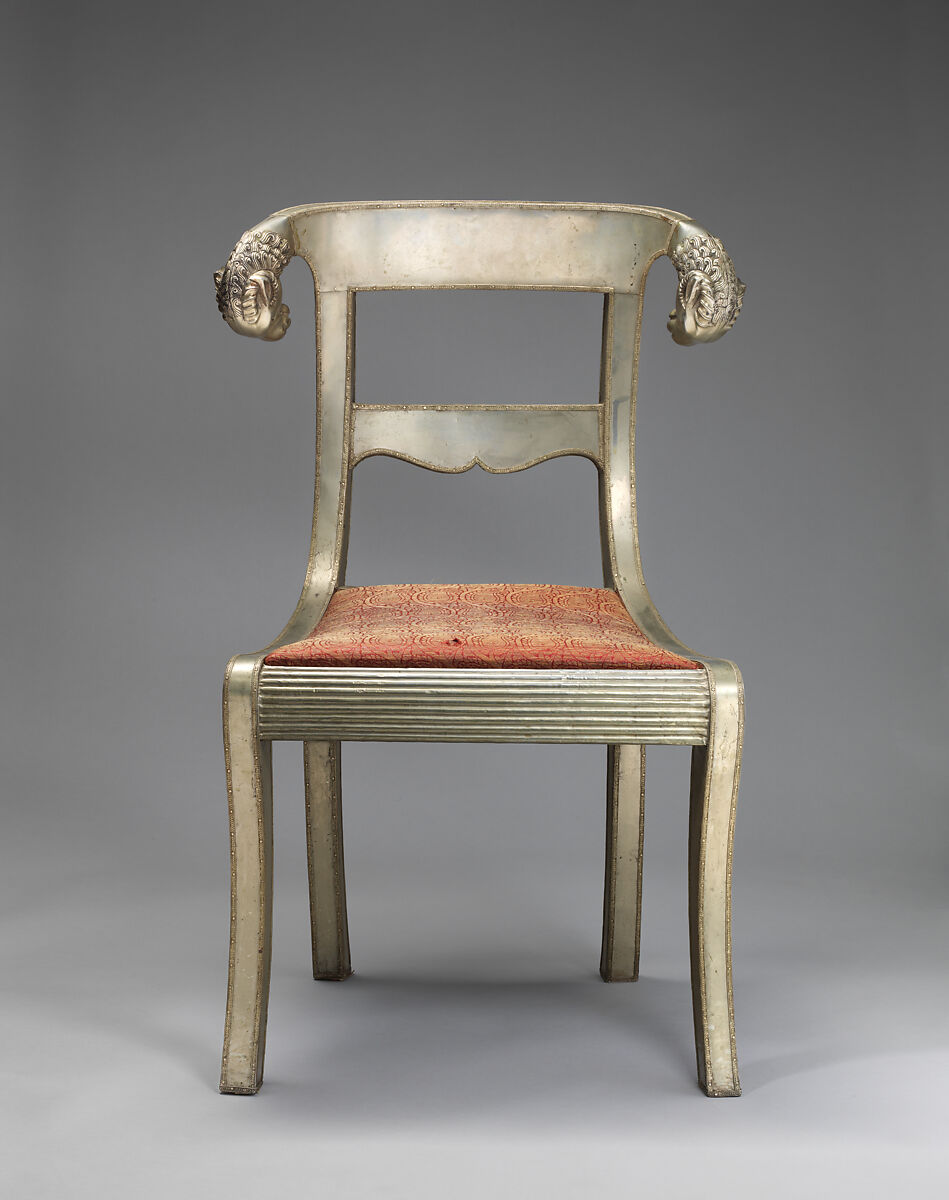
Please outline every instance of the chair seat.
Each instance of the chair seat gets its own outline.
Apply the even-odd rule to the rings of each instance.
[[[699,669],[700,664],[653,644],[629,616],[616,590],[543,584],[421,585],[397,584],[338,589],[323,616],[309,637],[272,651],[264,661],[273,666],[354,667],[536,668]]]

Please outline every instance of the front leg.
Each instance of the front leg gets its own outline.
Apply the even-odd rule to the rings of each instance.
[[[699,1084],[709,1096],[740,1096],[733,1007],[731,937],[731,882],[735,813],[743,739],[743,687],[737,668],[729,662],[707,663],[711,704],[708,744],[693,748],[692,759],[689,846],[689,909],[693,1006]]]
[[[224,688],[224,734],[231,841],[231,912],[229,969],[224,1043],[220,1089],[222,1093],[253,1094],[259,1089],[262,1079],[271,961],[272,888],[273,843],[271,742],[258,739],[256,716],[256,696],[261,656],[246,655],[235,658],[228,667]]]

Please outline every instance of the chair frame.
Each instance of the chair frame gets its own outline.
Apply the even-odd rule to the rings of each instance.
[[[600,972],[604,980],[635,980],[638,976],[646,744],[692,745],[688,870],[692,990],[699,1085],[711,1096],[739,1095],[733,1012],[730,923],[733,832],[743,733],[743,685],[735,664],[696,654],[673,636],[648,596],[640,560],[635,494],[634,437],[639,344],[646,274],[660,254],[670,256],[678,273],[677,303],[668,328],[681,345],[715,340],[735,324],[744,290],[720,241],[681,213],[641,206],[472,202],[383,202],[305,206],[281,211],[244,234],[216,281],[221,314],[235,332],[268,340],[282,338],[290,319],[281,299],[280,272],[294,254],[304,258],[314,277],[318,353],[316,479],[311,549],[301,598],[282,633],[261,651],[234,656],[224,678],[223,718],[231,840],[230,952],[221,1092],[254,1094],[262,1082],[271,953],[272,887],[272,742],[303,740],[314,978],[344,980],[351,972],[345,896],[339,746],[343,740],[532,742],[599,742],[608,745],[606,875]],[[440,472],[512,472],[563,454],[583,455],[597,464],[604,582],[618,592],[634,621],[654,643],[702,663],[704,670],[556,670],[280,667],[264,664],[268,652],[310,635],[345,576],[351,474],[358,462],[382,453]],[[596,404],[359,406],[353,394],[356,302],[360,291],[423,289],[580,290],[604,295],[600,388]]]

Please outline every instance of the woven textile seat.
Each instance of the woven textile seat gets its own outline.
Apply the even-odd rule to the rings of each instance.
[[[650,642],[628,614],[614,589],[549,585],[488,584],[396,585],[341,588],[334,594],[323,616],[309,637],[281,647],[266,657],[265,664],[287,666],[546,668],[699,669],[699,664]]]

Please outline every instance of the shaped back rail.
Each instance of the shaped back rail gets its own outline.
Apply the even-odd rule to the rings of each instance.
[[[599,470],[600,519],[605,584],[616,588],[634,619],[651,639],[673,650],[684,649],[660,619],[646,591],[640,560],[634,485],[634,430],[639,340],[644,286],[649,267],[662,254],[670,255],[678,273],[676,306],[668,325],[675,341],[684,345],[716,340],[735,324],[744,288],[719,240],[681,214],[664,209],[617,205],[468,202],[319,204],[281,211],[244,234],[224,268],[215,275],[219,307],[227,324],[243,335],[278,341],[289,326],[289,313],[281,298],[280,273],[294,254],[306,260],[314,278],[317,346],[317,463],[313,527],[307,575],[297,608],[274,646],[308,635],[345,576],[350,478],[355,464],[374,454],[391,455],[436,471],[461,472],[478,465],[491,472],[517,471],[559,455],[578,454],[595,461]],[[353,394],[356,296],[365,290],[462,289],[589,291],[605,296],[598,403],[567,405],[358,405]]]
[[[406,407],[355,405],[350,461],[352,466],[370,456],[382,454],[402,459],[435,471],[451,473],[464,472],[477,465],[494,474],[521,470],[560,455],[581,455],[601,463],[600,405],[596,404],[578,405],[423,405]]]

